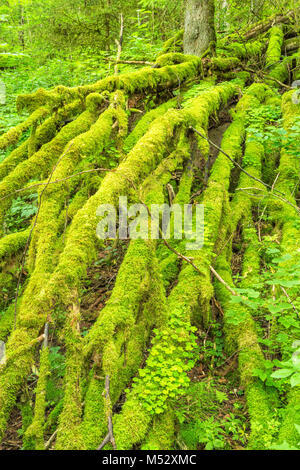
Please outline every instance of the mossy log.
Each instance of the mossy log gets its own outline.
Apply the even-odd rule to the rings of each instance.
[[[177,433],[173,399],[184,393],[189,382],[187,375],[195,363],[196,339],[194,333],[199,328],[209,329],[213,319],[212,300],[216,295],[224,311],[224,332],[227,354],[233,354],[238,349],[238,373],[249,411],[251,430],[248,447],[252,449],[267,449],[273,441],[273,394],[252,373],[264,360],[255,319],[246,307],[235,303],[234,311],[245,319],[238,327],[230,322],[232,311],[230,287],[248,289],[260,274],[261,260],[254,218],[255,197],[243,190],[250,186],[271,200],[270,215],[280,236],[283,254],[298,250],[299,230],[292,220],[296,204],[295,191],[299,184],[299,162],[294,153],[282,149],[276,187],[292,205],[272,196],[258,180],[277,170],[276,158],[264,170],[265,148],[248,129],[252,109],[282,105],[284,128],[290,134],[300,107],[292,101],[293,90],[281,96],[271,82],[250,84],[250,74],[242,70],[258,58],[264,59],[266,71],[283,83],[287,77],[287,64],[295,61],[291,56],[283,57],[285,45],[285,24],[293,22],[294,14],[289,12],[263,22],[242,33],[245,43],[230,36],[220,41],[216,57],[183,56],[180,49],[182,31],[169,41],[153,67],[110,77],[93,84],[74,88],[60,87],[19,96],[18,108],[32,113],[25,121],[0,138],[0,148],[12,150],[0,165],[1,232],[0,261],[3,268],[25,256],[18,298],[12,298],[0,318],[0,340],[6,342],[6,362],[0,366],[0,439],[4,437],[11,411],[16,404],[23,384],[37,363],[40,367],[31,424],[24,421],[24,448],[44,449],[48,432],[55,432],[55,449],[97,449],[107,434],[107,418],[112,416],[117,449],[172,449]],[[113,204],[117,210],[120,196],[127,197],[130,203],[159,204],[203,204],[205,217],[204,245],[196,250],[186,249],[186,239],[180,240],[174,236],[174,215],[170,222],[170,244],[155,240],[131,240],[118,270],[114,286],[104,306],[94,316],[83,339],[82,296],[89,271],[108,243],[97,238],[97,226],[102,217],[96,211],[101,204]],[[51,409],[45,426],[49,372],[49,346],[37,352],[46,322],[62,348],[65,361],[63,395]],[[22,232],[6,233],[5,220],[17,190],[38,196],[38,214]],[[222,111],[230,109],[231,123],[223,136],[220,149],[212,163],[208,138],[210,128]],[[296,389],[291,391],[279,433],[280,440],[295,444],[294,421],[300,419],[294,405],[300,392]],[[231,266],[233,252],[232,237],[240,226],[244,248],[241,269],[241,282],[235,286]],[[136,96],[151,96],[155,108],[145,112],[143,104],[139,114],[129,106]],[[110,397],[103,398],[106,376],[110,382]],[[169,200],[165,186],[171,184],[175,199]],[[167,373],[157,381],[158,371],[167,364]],[[220,274],[223,281],[212,279],[212,267]],[[30,128],[32,134],[19,145],[19,140]],[[233,75],[233,79],[221,81],[225,73]],[[237,179],[236,165],[242,170]]]

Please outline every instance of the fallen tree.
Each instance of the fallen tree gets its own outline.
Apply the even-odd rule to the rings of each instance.
[[[299,161],[283,148],[279,162],[269,162],[272,172],[280,175],[276,188],[264,180],[265,148],[248,126],[252,110],[281,105],[286,133],[291,133],[300,106],[292,102],[293,90],[281,95],[280,84],[299,77],[299,69],[292,66],[295,59],[287,54],[295,48],[286,46],[284,25],[293,21],[294,12],[264,21],[241,34],[242,40],[230,36],[217,44],[217,57],[197,57],[169,51],[178,46],[180,33],[167,44],[153,66],[130,73],[111,76],[94,84],[74,88],[60,87],[19,96],[17,103],[18,109],[32,113],[25,121],[0,137],[0,148],[12,151],[0,165],[0,220],[2,237],[0,241],[1,287],[18,292],[0,320],[0,340],[6,343],[6,358],[0,366],[0,438],[4,437],[11,412],[33,367],[39,368],[32,419],[24,434],[24,449],[46,449],[55,442],[55,449],[94,449],[113,444],[119,449],[130,449],[136,446],[146,449],[171,449],[175,439],[173,401],[189,384],[187,373],[195,366],[196,332],[199,327],[209,327],[212,317],[212,300],[216,297],[223,310],[226,348],[230,355],[238,348],[240,384],[245,391],[251,426],[249,447],[254,449],[268,448],[277,437],[275,429],[267,427],[274,417],[271,404],[273,391],[252,374],[264,361],[255,319],[248,308],[240,304],[233,309],[244,318],[242,326],[232,327],[232,299],[236,288],[249,290],[261,271],[263,255],[257,248],[260,240],[256,230],[255,198],[243,190],[249,187],[271,199],[268,210],[276,223],[283,254],[291,252],[299,249],[299,226],[293,220],[299,216],[295,194],[299,185]],[[173,179],[177,176],[174,203],[184,206],[192,200],[205,206],[205,244],[198,250],[188,252],[183,241],[131,240],[121,263],[109,298],[101,310],[97,311],[83,339],[82,328],[87,320],[82,313],[81,299],[88,273],[107,245],[95,236],[99,218],[97,208],[102,204],[113,204],[117,209],[120,195],[132,203],[163,204],[168,198],[165,188]],[[38,210],[27,230],[12,234],[6,234],[6,213],[19,190],[27,194],[38,194]],[[62,398],[49,410],[45,401],[50,373],[48,335],[61,344],[65,352],[64,392]],[[279,439],[295,446],[297,439],[293,423],[300,424],[294,404],[300,394],[298,386],[289,392],[289,400],[279,432]],[[211,160],[208,133],[222,111],[231,108],[232,122],[224,134],[218,154]],[[232,277],[233,237],[241,230],[244,247],[241,268],[242,281],[236,285]],[[255,68],[258,57],[267,76],[266,82],[259,76],[244,70]],[[146,111],[144,98],[151,96],[155,109]],[[19,145],[19,139],[29,128],[31,136]],[[48,445],[46,438],[53,426],[55,435]],[[141,97],[138,111],[130,104]],[[161,368],[168,368],[165,377],[160,376]],[[261,122],[262,130],[268,124],[266,119]]]

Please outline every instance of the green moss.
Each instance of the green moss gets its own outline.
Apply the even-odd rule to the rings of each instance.
[[[7,259],[14,255],[24,248],[26,244],[28,237],[29,237],[30,229],[28,229],[23,231],[10,234],[0,239],[0,261]]]
[[[253,377],[254,369],[262,367],[264,358],[258,342],[258,338],[255,323],[250,313],[245,306],[241,304],[231,303],[231,295],[223,285],[216,281],[216,289],[217,297],[221,302],[225,314],[224,319],[224,329],[226,336],[226,348],[229,355],[238,350],[239,369],[241,385],[245,390],[251,425],[251,432],[248,446],[252,449],[260,449],[269,448],[276,429],[269,399],[269,395],[258,378]],[[245,248],[242,264],[242,275],[239,287],[244,289],[251,288],[260,274],[260,253],[256,230],[252,221],[252,208],[254,200],[242,191],[237,191],[231,205],[230,219],[226,222],[229,229],[227,235],[234,233],[239,222],[242,221],[242,231]],[[261,178],[261,164],[264,153],[263,147],[251,134],[247,135],[245,152],[243,160],[243,165],[246,171],[257,178]],[[231,275],[231,268],[225,252],[216,260],[216,270],[220,275],[230,286],[234,287]],[[243,172],[240,176],[238,189],[251,186],[256,187],[263,187],[258,183],[254,181]],[[231,320],[233,316],[241,319],[238,324],[234,325]],[[262,101],[264,95],[259,93]]]
[[[13,303],[4,311],[0,314],[0,340],[5,341],[8,336],[11,332],[13,327],[14,321],[14,303]]]
[[[0,149],[3,150],[17,143],[22,134],[31,127],[36,125],[49,114],[49,110],[45,107],[41,107],[34,111],[30,117],[15,127],[10,129],[7,133],[3,134],[0,138]]]
[[[104,91],[112,92],[118,89],[123,90],[127,94],[132,94],[143,91],[153,91],[167,87],[177,86],[179,79],[182,83],[187,79],[196,76],[200,69],[202,63],[199,59],[191,58],[193,59],[176,65],[163,67],[158,69],[147,67],[135,72],[121,74],[117,76],[111,76],[93,84],[74,88],[58,87],[51,91],[40,89],[36,92],[28,95],[19,95],[17,103],[20,110],[26,108],[33,110],[45,104],[52,108],[61,106],[66,102],[76,99],[83,99],[90,94],[95,92],[100,93]]]
[[[120,415],[115,415],[113,421],[116,443],[118,450],[126,450],[131,449],[133,443],[142,443],[146,435],[152,420],[150,414],[146,413],[144,407],[138,398],[133,396],[130,401],[125,402],[122,409],[122,415],[126,419],[120,419]]]
[[[183,52],[183,41],[184,29],[180,29],[174,36],[170,38],[163,44],[163,48],[161,53],[159,55],[163,55],[170,52]]]
[[[118,92],[118,99],[112,103],[110,107],[102,113],[96,122],[84,133],[77,136],[67,144],[63,152],[65,156],[55,170],[52,176],[53,181],[66,178],[74,172],[76,167],[82,159],[88,160],[89,157],[102,153],[104,149],[108,144],[112,131],[112,127],[115,119],[119,120],[123,118],[124,111],[121,107],[124,103],[124,98],[122,94]],[[57,236],[59,221],[59,214],[69,192],[80,178],[76,182],[76,178],[72,179],[66,183],[50,185],[43,199],[43,203],[39,215],[39,221],[38,228],[34,233],[29,254],[29,263],[32,270],[36,260],[40,266],[44,262],[42,261],[48,259],[48,265],[53,263],[50,257],[53,252],[55,240]],[[89,122],[87,118],[92,119],[97,106],[101,105],[103,98],[99,95],[89,95],[89,101],[88,108],[93,109],[93,113],[86,111],[87,117],[83,117]]]
[[[60,126],[67,120],[72,119],[74,114],[82,111],[82,103],[78,100],[61,108],[56,111],[42,124],[38,127],[35,136],[35,146],[37,150],[44,144],[52,140],[55,136]],[[7,156],[4,161],[0,163],[0,181],[4,178],[20,163],[28,158],[28,147],[31,139],[29,138]]]
[[[212,295],[212,288],[210,282],[210,275],[208,267],[209,258],[207,258],[210,248],[208,247],[198,253],[193,252],[194,261],[203,271],[203,278],[190,266],[185,266],[182,270],[179,277],[177,286],[172,291],[168,300],[168,311],[172,312],[176,311],[183,319],[195,318],[197,312],[203,314],[203,306],[207,301],[207,305]],[[115,418],[115,433],[118,443],[122,446],[119,448],[129,448],[141,441],[144,437],[145,423],[150,422],[146,411],[142,412],[141,406],[137,405],[137,396],[134,391],[127,396],[127,400],[123,408],[122,413]],[[226,164],[228,167],[227,179],[215,169],[210,183],[211,193],[207,192],[207,201],[211,200],[214,207],[209,218],[212,222],[212,228],[217,224],[213,220],[219,220],[219,224],[222,213],[223,201],[222,203],[224,190],[221,193],[221,199],[219,215],[218,219],[215,213],[216,194],[220,199],[220,191],[213,191],[216,181],[222,181],[225,185],[229,186],[229,181],[231,165],[226,158]],[[141,429],[133,435],[128,429],[129,421],[141,423]],[[245,113],[244,108],[249,107],[254,102],[247,96],[241,104],[239,108],[241,113]],[[240,140],[239,151],[242,143],[242,137],[239,132],[238,136]],[[216,238],[216,231],[211,228],[212,236]],[[237,124],[241,122],[241,114],[236,119]],[[150,353],[150,358],[154,353],[153,347]],[[231,142],[228,137],[228,146]],[[201,306],[199,309],[199,296]],[[205,253],[205,262],[203,262],[204,254]],[[171,334],[167,336],[171,338]],[[249,95],[251,98],[251,91]]]
[[[130,193],[133,185],[137,186],[160,162],[171,142],[173,143],[174,133],[179,126],[198,125],[207,126],[210,114],[216,111],[222,102],[226,102],[231,96],[237,92],[238,88],[235,84],[225,83],[203,93],[194,100],[194,104],[181,110],[170,110],[162,117],[157,119],[145,135],[128,155],[127,159],[121,163],[115,172],[106,175],[98,192],[90,198],[85,207],[76,214],[69,232],[65,249],[61,256],[59,265],[55,274],[58,292],[64,290],[64,296],[72,283],[78,284],[85,271],[86,267],[95,256],[96,229],[97,223],[96,210],[101,204],[112,203],[118,204],[118,194],[126,195]]]
[[[154,418],[152,428],[149,433],[144,443],[141,447],[141,450],[145,451],[148,450],[163,450],[165,451],[173,449],[175,436],[174,421],[174,414],[170,408],[169,410],[162,415]]]
[[[59,417],[59,423],[55,449],[60,450],[85,450],[84,441],[81,432],[82,398],[82,381],[81,377],[83,356],[82,351],[82,342],[79,330],[80,312],[77,306],[73,305],[67,317],[64,333],[64,340],[66,348],[66,364],[65,379],[63,407]]]
[[[138,122],[133,131],[129,134],[124,143],[123,149],[126,154],[130,152],[137,143],[138,141],[148,130],[153,121],[160,116],[162,116],[165,112],[174,107],[175,107],[176,103],[175,98],[165,103],[146,113]]]
[[[281,62],[281,53],[283,44],[284,36],[283,32],[282,27],[278,26],[274,26],[270,31],[270,36],[268,48],[266,54],[266,60],[265,64],[267,73],[274,78],[281,82],[285,82],[288,77],[288,63],[289,59],[285,59]],[[266,80],[266,83],[273,87],[281,87],[276,81],[272,80]]]
[[[18,405],[21,411],[22,419],[22,435],[24,436],[25,433],[27,429],[30,425],[32,421],[33,417],[33,410],[30,402],[27,401],[26,403]]]
[[[46,406],[46,394],[47,378],[50,373],[49,352],[48,347],[44,347],[41,351],[40,356],[40,364],[39,375],[36,390],[36,395],[33,421],[27,429],[24,438],[24,449],[45,450],[44,441],[44,425]]]
[[[215,57],[211,59],[211,65],[213,70],[220,71],[226,71],[232,69],[240,65],[240,59],[237,57]]]
[[[93,349],[97,355],[103,351],[102,360],[102,375],[109,375],[111,380],[111,388],[110,393],[112,404],[116,402],[125,386],[136,372],[143,358],[143,351],[150,335],[151,327],[164,323],[166,316],[165,296],[155,256],[155,243],[142,240],[131,241],[131,243],[119,271],[114,289],[110,298],[98,319],[85,338],[85,352],[90,353]],[[92,379],[85,402],[86,406],[83,424],[83,430],[86,441],[89,448],[96,448],[105,435],[107,428],[102,393],[95,397],[94,390],[104,386],[103,382]],[[155,203],[164,203],[163,188],[171,177],[171,173],[187,156],[184,144],[185,138],[180,146],[158,166],[151,176],[146,179],[141,189],[141,197],[149,205]]]
[[[219,52],[224,55],[231,55],[238,58],[243,59],[247,58],[248,59],[253,58],[260,57],[264,51],[267,43],[263,40],[259,40],[245,43],[233,42],[228,43],[226,39],[222,39],[219,44]]]
[[[273,221],[281,231],[281,250],[283,255],[288,254],[293,254],[292,260],[285,263],[285,267],[293,266],[299,257],[299,228],[294,222],[296,213],[294,209],[283,202],[275,200],[272,205],[271,215]],[[280,174],[276,188],[283,193],[290,202],[296,205],[295,194],[295,189],[299,181],[299,160],[295,151],[291,151],[285,144],[281,151],[280,162],[278,170]],[[282,424],[279,431],[279,443],[286,441],[290,446],[296,446],[299,441],[299,435],[294,425],[296,424],[300,425],[299,396],[299,387],[296,387],[288,393],[288,403],[286,407]],[[287,133],[286,138],[293,135],[293,127],[296,120],[299,115],[300,105],[292,102],[293,91],[283,94],[282,101],[283,125]],[[295,290],[295,297],[300,291]]]
[[[276,63],[280,61],[281,56],[281,52],[284,36],[283,29],[279,26],[275,26],[270,30],[270,34],[268,46],[266,54],[266,67],[268,68],[273,67]]]
[[[37,344],[35,340],[35,336],[31,336],[27,329],[18,329],[13,332],[6,345],[7,355],[7,362],[5,367],[1,366],[0,383],[1,392],[0,397],[0,439],[3,438],[9,413],[16,401],[20,383],[22,383],[24,376],[27,376],[30,372],[34,359],[33,347]],[[14,354],[9,352],[13,348]]]
[[[58,402],[58,403],[49,414],[45,423],[44,424],[44,433],[46,433],[50,432],[51,434],[55,431],[57,424],[59,416],[63,408],[63,400],[62,400]]]
[[[225,324],[224,328],[226,336],[226,346],[229,354],[236,350],[240,351],[238,357],[239,364],[240,382],[245,391],[250,418],[251,430],[248,446],[252,449],[261,450],[265,448],[268,449],[276,428],[271,429],[271,424],[274,419],[271,409],[269,399],[269,394],[265,389],[263,383],[257,378],[252,376],[254,369],[262,367],[263,360],[264,358],[258,343],[258,339],[254,322],[249,311],[243,306],[231,303],[231,296],[224,286],[216,281],[215,287],[217,296],[224,310],[225,315],[224,320]],[[226,258],[226,254],[218,258],[216,265],[216,270],[225,281],[230,285],[234,287],[231,277],[231,270]],[[237,318],[242,316],[243,321],[236,326],[232,324],[227,313],[230,313],[230,318],[234,311]],[[252,287],[252,279],[250,275],[243,280],[241,287],[246,288]],[[254,269],[252,276],[256,276],[254,264]],[[248,249],[252,251],[253,247],[249,245]],[[247,269],[247,263],[243,269]]]
[[[147,294],[150,287],[149,267],[153,256],[153,247],[150,243],[148,244],[143,240],[136,240],[131,243],[118,274],[115,287],[110,298],[98,319],[91,329],[85,339],[86,351],[90,353],[91,349],[98,351],[102,349],[108,338],[112,338],[115,333],[116,328],[128,329],[134,325],[141,303]]]
[[[158,57],[156,61],[156,65],[160,67],[165,67],[165,66],[178,64],[191,61],[192,60],[197,60],[197,56],[187,55],[177,52],[169,52],[159,56]]]
[[[84,414],[81,429],[82,435],[85,443],[86,449],[91,450],[96,449],[108,432],[108,426],[105,414],[104,401],[103,393],[105,388],[104,379],[94,378],[93,375],[97,373],[97,369],[93,369],[91,377],[85,398]]]
[[[43,248],[49,246],[47,240],[50,228],[40,240],[39,252],[43,259],[43,263],[37,263],[22,299],[18,316],[17,328],[8,341],[8,350],[14,351],[16,337],[19,341],[22,332],[22,343],[24,347],[30,340],[35,338],[44,323],[53,301],[58,301],[66,306],[73,302],[73,292],[80,284],[81,280],[85,275],[87,267],[95,257],[97,244],[95,235],[98,219],[96,215],[97,207],[102,203],[117,203],[119,194],[132,194],[132,188],[133,184],[138,186],[145,178],[152,171],[157,167],[168,151],[171,143],[175,144],[174,137],[178,129],[184,129],[190,125],[208,126],[209,115],[217,111],[219,107],[239,91],[239,85],[235,83],[225,83],[204,92],[185,108],[181,110],[170,110],[163,116],[155,121],[151,128],[132,150],[125,161],[121,163],[117,170],[106,175],[98,191],[76,215],[68,232],[64,251],[61,255],[55,273],[51,275],[53,267]],[[0,427],[2,433],[8,414],[15,399],[16,392],[33,361],[33,354],[27,353],[22,361],[16,360],[7,367],[0,380],[2,421]],[[170,66],[170,70],[179,67],[184,74],[194,68],[193,61],[175,66]],[[66,442],[70,442],[71,435],[64,427],[61,441],[58,445],[63,447]],[[76,408],[69,411],[74,413],[74,426],[79,433],[78,414],[80,409]],[[72,123],[72,129],[78,133],[78,120]],[[65,129],[63,136],[69,141],[70,137]],[[66,412],[62,421],[67,423]],[[82,441],[79,435],[75,440]],[[37,152],[31,159],[35,158]]]
[[[176,280],[180,266],[180,262],[176,254],[172,252],[161,242],[157,250],[157,255],[159,263],[160,272],[161,272],[165,288],[169,287],[170,284]],[[185,169],[180,181],[178,192],[174,200],[174,204],[184,205],[189,203],[190,199],[193,180],[193,174],[189,169]],[[185,244],[184,240],[176,240],[175,241],[171,231],[171,239],[169,240],[169,244],[180,252],[184,251]],[[169,230],[173,230],[173,224],[174,216],[172,213],[170,222],[171,226]]]
[[[50,169],[64,149],[65,146],[76,136],[88,130],[95,120],[95,114],[88,111],[86,111],[79,116],[76,120],[68,124],[48,143],[42,146],[42,148],[28,159],[22,162],[0,182],[0,198],[6,198],[1,202],[0,221],[5,215],[5,213],[9,206],[13,196],[11,195],[15,190],[20,188],[30,179],[42,175],[46,176]]]
[[[281,443],[285,441],[291,446],[297,447],[299,442],[299,433],[294,425],[300,425],[300,387],[298,386],[291,390],[288,396],[288,404],[285,410],[282,425],[280,429],[278,438],[278,442]]]

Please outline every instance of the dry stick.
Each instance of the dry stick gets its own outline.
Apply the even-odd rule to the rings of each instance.
[[[274,191],[271,191],[271,193],[266,193],[266,195],[270,195],[286,203],[295,209],[298,213],[300,212],[300,208],[299,208],[290,202],[285,198],[279,195],[280,194],[275,194]],[[246,187],[244,188],[237,188],[236,192],[237,191],[242,191],[255,190],[260,192],[264,192],[264,190],[260,188],[254,187]],[[258,195],[251,193],[246,193],[248,194],[255,197],[259,197]]]
[[[56,436],[58,432],[58,430],[56,430],[51,436],[47,442],[45,444],[45,450],[48,450],[50,447]]]
[[[100,445],[97,450],[102,450],[104,446],[110,442],[110,434],[108,433]]]
[[[272,194],[288,204],[299,212],[300,210],[297,206],[293,205],[292,203],[282,196],[284,196],[284,194],[268,184],[264,182],[258,178],[252,175],[242,168],[242,166],[237,162],[229,155],[225,152],[217,145],[210,139],[205,136],[191,126],[190,125],[189,129],[198,134],[198,135],[206,140],[218,150],[222,153],[238,168],[245,174],[252,179],[258,182],[267,188],[273,190]],[[242,188],[245,189],[253,189],[257,190],[262,191],[262,189],[258,188]],[[276,191],[276,196],[275,194]]]
[[[282,87],[283,87],[289,90],[292,90],[293,88],[285,84],[277,79],[266,73],[262,71],[256,71],[252,69],[250,69],[246,67],[242,67],[243,69],[244,70],[262,77],[261,78],[267,77],[266,78],[276,82],[278,84]]]
[[[123,13],[121,13],[120,16],[120,35],[119,40],[116,39],[115,41],[117,45],[118,48],[116,62],[114,71],[116,75],[118,72],[118,63],[120,59],[122,51],[123,38],[124,26],[124,22]]]
[[[157,65],[155,64],[157,63],[148,61],[130,60],[120,60],[115,59],[103,58],[102,60],[106,61],[107,62],[114,62],[118,64],[138,65],[152,66]]]
[[[94,172],[103,171],[115,171],[114,169],[98,168],[95,169],[85,170],[74,174],[64,178],[49,182],[42,182],[34,184],[30,186],[19,189],[1,198],[0,201],[9,197],[12,196],[17,193],[26,191],[36,187],[42,186],[43,185],[48,186],[54,184],[55,184],[66,181],[79,175]]]
[[[56,164],[53,168],[49,176],[48,181],[46,185],[43,189],[40,195],[38,207],[36,215],[31,229],[28,237],[22,257],[20,271],[17,284],[15,300],[14,317],[14,330],[16,329],[17,311],[17,306],[20,286],[22,278],[22,275],[25,263],[27,251],[28,250],[34,228],[36,227],[37,222],[41,206],[42,198],[45,191],[50,183],[52,177],[54,172],[61,161],[71,148],[73,144],[72,142],[68,147],[66,151],[61,156],[58,160]]]
[[[111,443],[115,451],[116,449],[116,443],[114,438],[113,431],[112,417],[111,412],[110,412],[108,416],[108,429],[109,431],[107,435],[100,445],[97,450],[101,450],[107,443],[111,442]],[[106,375],[105,382],[105,398],[110,404],[110,379],[109,375]]]
[[[284,294],[287,298],[289,302],[292,306],[295,312],[297,313],[298,317],[300,317],[300,313],[299,312],[295,306],[293,302],[287,292],[284,288],[285,287],[280,286],[281,289]]]
[[[219,281],[220,282],[224,285],[229,292],[231,292],[232,295],[237,296],[238,294],[229,286],[215,270],[212,266],[209,266],[210,270]]]
[[[48,346],[49,329],[49,323],[46,323],[45,326],[44,331],[44,335],[43,348],[47,348]]]

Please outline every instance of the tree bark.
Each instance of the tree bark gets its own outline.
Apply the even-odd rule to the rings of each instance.
[[[208,49],[210,45],[214,45],[216,41],[216,37],[214,20],[215,10],[214,0],[187,0],[186,6],[185,21],[184,44],[184,53],[200,56]]]

